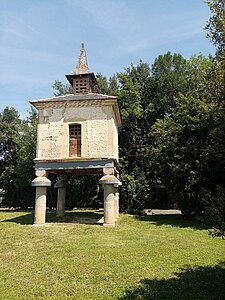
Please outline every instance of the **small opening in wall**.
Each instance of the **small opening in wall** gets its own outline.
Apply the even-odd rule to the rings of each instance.
[[[81,157],[81,124],[73,124],[69,125],[69,156],[72,157]]]

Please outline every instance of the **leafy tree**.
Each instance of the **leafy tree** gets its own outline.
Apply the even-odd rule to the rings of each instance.
[[[225,4],[224,0],[209,0],[207,3],[212,13],[212,15],[209,20],[206,27],[208,37],[217,49],[215,60],[216,65],[213,76],[217,78],[216,81],[209,78],[208,82],[210,86],[212,81],[215,85],[211,86],[211,91],[210,97],[217,103],[215,117],[217,121],[217,126],[214,127],[211,134],[210,152],[212,156],[213,171],[214,177],[214,186],[203,190],[202,194],[202,198],[206,207],[205,215],[205,219],[215,227],[215,231],[212,232],[213,236],[220,236],[225,237],[225,202],[224,193],[225,189],[224,182],[224,137],[223,139],[225,124],[224,116],[225,110],[224,100],[225,90],[225,71],[224,73],[225,65]],[[219,160],[216,164],[213,163]]]
[[[154,146],[150,149],[150,159],[158,180],[166,191],[169,199],[173,202],[177,203],[185,214],[199,213],[202,211],[202,207],[197,199],[197,197],[203,183],[202,172],[204,161],[205,148],[207,145],[206,137],[210,130],[211,121],[210,108],[202,101],[191,96],[187,97],[181,95],[177,100],[177,106],[172,110],[170,115],[158,120],[154,125],[151,132],[152,136],[155,140]],[[204,120],[202,117],[204,114]]]
[[[209,20],[207,24],[205,29],[207,30],[207,36],[213,44],[217,49],[217,54],[219,59],[224,61],[225,59],[225,4],[224,0],[209,0],[205,2],[208,4],[208,5],[212,13],[212,15]]]
[[[16,142],[18,146],[18,156],[17,161],[15,167],[15,172],[16,176],[14,184],[14,187],[17,192],[17,194],[14,201],[14,205],[19,206],[23,208],[32,207],[34,206],[34,199],[35,189],[31,187],[31,183],[35,176],[34,167],[34,163],[33,161],[35,157],[36,151],[36,144],[37,136],[36,138],[37,128],[37,114],[36,110],[32,109],[29,115],[29,117],[22,121],[21,131],[20,135],[16,138]]]
[[[225,203],[225,188],[218,185],[211,191],[208,189],[202,188],[200,196],[203,201],[205,208],[205,218],[203,219],[202,220],[213,226],[213,230],[210,231],[210,234],[214,237],[221,237],[225,240],[225,207],[224,209]]]
[[[87,175],[83,176],[73,176],[69,177],[67,191],[67,198],[66,205],[68,209],[72,209],[75,207],[79,207],[92,208],[96,209],[102,207],[103,202],[102,204],[103,195],[101,186],[99,186],[99,182],[100,176],[98,175]],[[89,187],[87,190],[87,186]]]
[[[172,54],[168,52],[164,55],[160,55],[155,60],[151,68],[151,76],[149,79],[147,90],[147,98],[149,99],[147,108],[150,112],[154,113],[154,120],[163,116],[170,113],[170,110],[175,106],[174,98],[181,92],[185,92],[189,87],[187,81],[188,78],[187,73],[187,64],[185,59],[179,54]]]
[[[13,192],[14,184],[16,176],[15,171],[15,167],[18,156],[18,145],[16,142],[17,137],[20,133],[21,125],[21,121],[17,112],[14,108],[6,107],[2,113],[0,113],[0,185],[2,189],[6,192],[5,197],[9,199],[7,199],[9,204],[12,204],[13,200],[12,194]]]
[[[36,142],[36,127],[37,123],[36,112],[32,110],[29,117],[25,120],[21,120],[17,112],[14,108],[7,108],[0,114],[0,153],[1,157],[0,162],[0,185],[5,192],[5,197],[3,205],[10,206],[27,208],[29,206],[33,206],[34,202],[34,192],[31,186],[31,181],[33,180],[34,176],[33,160],[35,156]]]
[[[56,80],[53,85],[53,89],[54,88],[56,92],[55,91],[55,96],[59,96],[67,94],[71,94],[73,93],[72,86],[69,84],[63,84],[61,81],[57,80]]]
[[[219,227],[219,222],[224,216],[224,210],[220,209],[225,206],[223,193],[225,178],[224,170],[225,166],[224,153],[225,155],[225,145],[223,134],[225,127],[225,120],[223,84],[223,71],[222,66],[217,59],[210,57],[207,59],[201,55],[198,57],[193,57],[187,61],[187,68],[185,72],[187,78],[191,89],[186,89],[180,90],[177,96],[173,99],[174,103],[169,113],[157,120],[150,131],[150,136],[153,140],[152,147],[149,147],[149,167],[155,171],[157,180],[162,188],[165,192],[169,201],[177,203],[178,205],[186,215],[194,215],[203,216],[205,221],[212,224],[213,214],[215,219],[215,226],[221,230],[224,223]],[[212,202],[208,201],[210,194],[212,197]],[[209,203],[211,203],[211,214],[210,207]],[[216,215],[216,207],[218,207]]]
[[[94,88],[94,92],[96,93],[103,94],[107,94],[108,92],[108,83],[107,78],[99,73],[96,76],[97,81],[97,85]]]
[[[122,206],[123,210],[130,212],[142,211],[142,209],[145,205],[149,194],[148,181],[145,172],[145,142],[146,133],[145,126],[143,123],[143,107],[145,100],[145,91],[146,83],[150,74],[150,70],[148,64],[141,62],[136,66],[132,65],[123,73],[117,74],[118,85],[119,89],[117,93],[121,110],[123,123],[119,132],[120,164],[121,178],[123,185],[121,192]]]
[[[202,191],[206,190],[216,195],[217,186],[224,187],[224,141],[222,137],[224,130],[224,90],[223,79],[224,73],[221,63],[213,57],[206,58],[202,55],[192,57],[188,60],[183,59],[181,55],[169,53],[159,56],[155,61],[152,67],[146,72],[148,66],[141,62],[137,67],[132,65],[123,73],[117,74],[119,86],[118,94],[123,120],[123,125],[119,133],[120,145],[121,179],[124,183],[121,193],[123,211],[135,212],[149,206],[172,207],[178,205],[186,215],[192,216],[203,215],[207,218],[207,208]]]

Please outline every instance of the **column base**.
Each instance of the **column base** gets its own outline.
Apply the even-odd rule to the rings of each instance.
[[[32,224],[32,227],[45,227],[46,226],[45,222],[44,224]]]
[[[103,226],[106,227],[115,227],[115,224],[109,224],[103,223]]]

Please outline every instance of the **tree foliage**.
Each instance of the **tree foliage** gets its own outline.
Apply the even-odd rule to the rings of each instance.
[[[71,94],[73,93],[72,86],[68,84],[64,84],[60,81],[59,80],[55,80],[54,85],[53,83],[53,87],[55,91],[55,96],[59,96],[67,94]]]
[[[35,156],[36,144],[36,128],[37,122],[36,111],[32,110],[29,117],[25,120],[21,120],[17,112],[14,108],[10,108],[6,107],[2,113],[0,113],[0,153],[1,157],[0,162],[0,186],[5,192],[5,198],[3,204],[8,206],[23,207],[33,206],[34,200],[34,192],[30,185],[34,177],[34,169],[33,160]]]
[[[209,19],[208,21],[205,29],[207,30],[207,36],[217,49],[217,53],[219,57],[219,59],[225,59],[225,1],[223,0],[207,0],[206,2],[208,5],[212,13],[212,15]]]

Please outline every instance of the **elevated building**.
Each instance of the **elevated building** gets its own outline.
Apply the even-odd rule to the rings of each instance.
[[[35,224],[40,225],[45,224],[47,186],[51,185],[48,174],[53,173],[58,175],[58,181],[54,186],[58,188],[57,211],[57,216],[64,216],[66,193],[66,182],[68,176],[79,175],[102,174],[103,176],[100,181],[104,187],[104,225],[114,225],[115,219],[118,215],[118,186],[121,182],[117,179],[118,169],[118,128],[121,124],[121,120],[117,97],[94,93],[93,88],[97,83],[95,75],[89,69],[83,43],[82,45],[78,62],[74,70],[66,76],[73,89],[73,94],[69,94],[55,97],[29,101],[38,111],[37,148],[35,162],[36,177],[31,184],[36,187]]]

